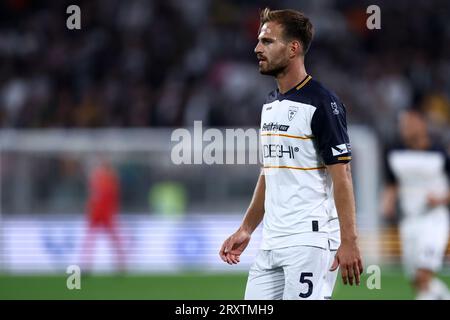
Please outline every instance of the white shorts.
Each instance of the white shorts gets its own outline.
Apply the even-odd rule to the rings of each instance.
[[[337,278],[339,269],[339,267],[333,271],[329,271],[334,261],[335,255],[340,245],[340,228],[338,218],[336,218],[329,221],[329,226],[328,224],[329,232],[329,243],[327,263],[327,272],[325,277],[325,282],[322,288],[322,295],[323,299],[328,300],[332,298],[332,295]]]
[[[416,273],[417,269],[425,269],[436,272],[441,269],[447,246],[449,231],[449,216],[447,208],[437,208],[419,217],[406,217],[400,224],[400,235],[402,246],[402,258],[405,269],[408,276],[412,276]]]
[[[328,300],[332,299],[332,295],[337,278],[339,269],[339,267],[335,270],[334,271],[330,271],[330,269],[334,261],[335,255],[337,250],[329,250],[327,254],[327,266],[325,278],[325,281],[322,287],[322,291],[321,295],[323,300]]]
[[[322,248],[310,246],[296,246],[291,247],[269,250],[260,250],[253,265],[250,269],[246,289],[245,296],[245,300],[293,300],[314,299],[319,300],[323,299],[323,288],[328,268],[329,250]]]

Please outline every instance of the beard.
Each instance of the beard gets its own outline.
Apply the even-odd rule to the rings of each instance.
[[[266,62],[267,66],[266,68],[263,68],[260,66],[259,70],[262,75],[265,75],[277,77],[277,76],[285,71],[287,67],[288,63],[283,61],[277,64],[272,65],[268,64],[268,62],[267,60],[263,60]]]

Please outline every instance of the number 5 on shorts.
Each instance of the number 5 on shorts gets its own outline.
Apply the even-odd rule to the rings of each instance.
[[[302,273],[301,273],[299,282],[303,284],[305,283],[308,285],[308,289],[306,293],[301,293],[300,292],[299,297],[303,298],[307,298],[312,295],[313,289],[313,284],[311,280],[305,278],[309,277],[313,277],[313,273],[309,272],[304,272]]]

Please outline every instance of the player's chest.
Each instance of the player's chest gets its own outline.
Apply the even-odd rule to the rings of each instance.
[[[309,136],[312,134],[311,129],[311,120],[315,110],[313,106],[287,100],[279,101],[278,100],[269,104],[265,104],[263,107],[261,119],[261,134],[269,133],[286,134],[301,136]]]
[[[444,162],[445,160],[440,153],[435,152],[400,150],[402,151],[394,151],[390,153],[388,160],[395,175],[404,183],[417,184],[422,184],[427,181],[431,181],[439,178],[444,172]]]

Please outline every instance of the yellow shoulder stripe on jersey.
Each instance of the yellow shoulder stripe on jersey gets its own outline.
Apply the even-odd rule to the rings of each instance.
[[[306,85],[312,77],[309,74],[296,88],[297,90],[301,89],[304,85]]]
[[[270,169],[274,168],[287,169],[304,170],[304,171],[311,170],[318,170],[327,168],[325,166],[319,167],[315,167],[309,168],[301,167],[283,166],[264,166],[265,169]]]
[[[315,138],[312,136],[297,136],[285,134],[278,134],[268,133],[264,133],[260,135],[263,136],[280,136],[290,138],[300,139],[305,140],[309,140]]]
[[[339,162],[340,161],[345,160],[350,160],[353,158],[350,156],[346,156],[348,157],[338,157]]]

